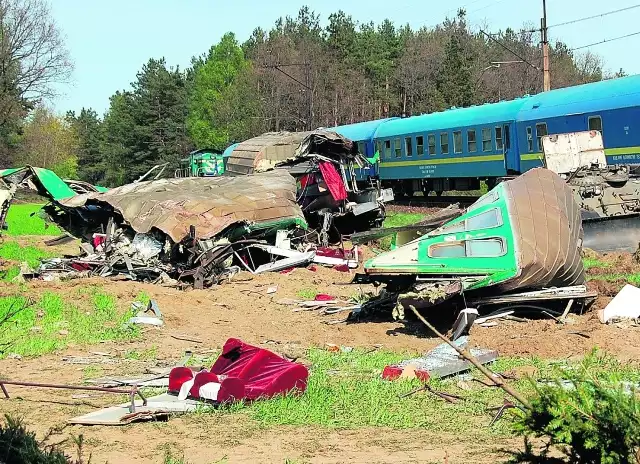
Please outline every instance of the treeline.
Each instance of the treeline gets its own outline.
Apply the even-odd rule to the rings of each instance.
[[[110,107],[102,118],[89,108],[59,118],[61,126],[71,134],[70,161],[58,156],[54,162],[44,159],[45,150],[29,149],[28,158],[55,169],[77,168],[76,176],[89,182],[111,185],[132,181],[156,164],[169,162],[171,169],[194,147],[223,149],[234,141],[241,141],[264,132],[284,130],[299,131],[391,116],[413,115],[507,99],[542,91],[541,52],[537,34],[525,27],[518,31],[509,29],[496,36],[500,43],[467,25],[464,10],[436,27],[415,29],[406,26],[398,27],[387,19],[379,24],[358,22],[341,11],[330,15],[326,27],[321,27],[319,16],[304,6],[295,17],[280,18],[269,31],[258,29],[242,44],[229,32],[203,56],[193,58],[191,66],[184,70],[170,67],[163,59],[151,59],[138,73],[130,89],[118,91],[110,98]],[[561,41],[551,46],[552,84],[555,88],[605,79],[601,58],[590,53],[576,55]]]

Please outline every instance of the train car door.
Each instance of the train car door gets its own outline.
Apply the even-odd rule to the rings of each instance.
[[[520,166],[520,159],[517,155],[517,151],[513,145],[512,138],[511,124],[504,124],[500,127],[496,127],[496,131],[501,128],[502,144],[502,149],[504,157],[505,169],[507,173],[512,172],[519,172]],[[496,142],[498,139],[498,134],[496,134]],[[501,145],[497,141],[498,147]]]

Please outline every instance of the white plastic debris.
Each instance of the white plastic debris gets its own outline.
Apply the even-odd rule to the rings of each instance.
[[[134,253],[144,261],[148,261],[162,252],[163,244],[148,234],[137,233],[131,243],[131,248],[136,251]]]
[[[619,319],[636,319],[640,318],[640,289],[627,283],[620,291],[609,303],[599,315],[601,322],[606,323]]]

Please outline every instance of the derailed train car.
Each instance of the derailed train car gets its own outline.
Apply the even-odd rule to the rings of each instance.
[[[394,314],[401,319],[409,305],[421,308],[436,306],[458,295],[464,295],[467,303],[489,296],[510,295],[533,290],[573,288],[584,284],[585,278],[581,254],[583,235],[580,209],[574,199],[572,190],[558,175],[546,169],[536,168],[513,180],[499,184],[456,218],[420,238],[389,252],[377,256],[366,263],[364,269],[369,281],[386,284],[385,299],[396,304]],[[576,299],[589,297],[584,287],[580,287],[570,297]]]
[[[294,133],[287,132],[267,133],[240,143],[231,150],[225,175],[238,176],[273,170],[286,170],[296,179],[298,201],[311,227],[319,231],[320,241],[323,245],[342,240],[340,236],[382,225],[385,215],[384,203],[393,199],[392,189],[381,190],[374,185],[358,185],[356,171],[368,166],[368,161],[359,151],[357,143],[334,132],[317,130],[308,132]]]

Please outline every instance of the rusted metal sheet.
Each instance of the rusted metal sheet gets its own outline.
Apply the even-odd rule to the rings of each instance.
[[[81,207],[85,205],[108,205],[122,215],[124,219],[137,233],[147,233],[155,228],[165,233],[175,242],[179,242],[188,235],[191,226],[195,226],[199,238],[212,238],[231,225],[243,223],[251,224],[299,221],[304,224],[304,216],[296,201],[296,184],[294,178],[281,170],[241,177],[215,177],[167,179],[126,185],[101,193],[82,194],[59,202],[66,207]]]
[[[228,161],[226,171],[232,175],[243,175],[265,171],[294,160],[297,156],[313,153],[327,155],[340,153],[347,154],[353,151],[354,146],[353,142],[332,131],[317,130],[305,132],[286,132],[266,133],[241,143],[234,149]]]
[[[274,168],[277,163],[292,158],[298,148],[309,132],[270,132],[253,138],[239,144],[233,151],[227,163],[226,172],[232,175],[244,175],[268,170]]]
[[[507,206],[514,236],[516,259],[520,272],[516,278],[500,286],[504,291],[522,288],[566,287],[581,284],[585,281],[584,270],[581,255],[583,232],[580,208],[574,200],[572,190],[563,179],[546,169],[533,169],[515,180],[504,183],[504,191],[507,197]]]

